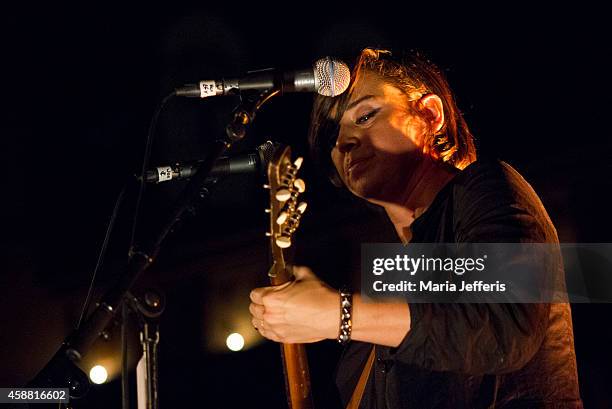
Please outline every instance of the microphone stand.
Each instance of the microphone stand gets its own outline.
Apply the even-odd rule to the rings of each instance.
[[[158,356],[158,346],[160,337],[159,330],[159,319],[165,308],[165,297],[159,292],[152,290],[146,291],[141,299],[137,298],[128,292],[125,299],[127,302],[124,308],[127,306],[136,314],[140,330],[140,338],[142,349],[142,361],[144,369],[142,374],[137,367],[137,388],[138,408],[155,409],[159,409],[158,384],[158,375],[159,371]],[[122,379],[127,382],[127,370],[122,372]],[[127,361],[126,356],[123,356],[124,366]],[[125,408],[129,406],[129,401],[124,403]],[[126,321],[122,319],[122,325],[127,325]],[[129,396],[125,392],[124,397]]]
[[[87,392],[90,386],[88,378],[76,365],[108,325],[136,280],[155,262],[165,238],[177,228],[185,213],[192,210],[198,199],[207,196],[209,192],[205,185],[214,163],[235,143],[245,138],[248,125],[252,123],[258,110],[269,100],[281,92],[277,89],[271,89],[263,92],[256,99],[242,101],[235,111],[232,119],[226,127],[224,135],[215,141],[211,153],[204,159],[176,202],[168,220],[151,244],[140,249],[132,248],[129,252],[129,259],[125,272],[114,286],[108,290],[97,304],[96,308],[81,326],[72,332],[63,342],[59,349],[47,364],[27,386],[34,387],[57,387],[68,388],[70,397],[74,399],[82,398]]]

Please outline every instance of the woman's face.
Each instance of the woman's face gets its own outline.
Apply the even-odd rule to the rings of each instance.
[[[343,182],[352,193],[367,200],[375,201],[395,201],[403,194],[412,174],[423,157],[423,141],[427,131],[427,123],[409,107],[408,97],[397,88],[383,80],[375,74],[366,73],[356,84],[346,110],[340,121],[340,127],[337,141],[331,153],[332,160]]]

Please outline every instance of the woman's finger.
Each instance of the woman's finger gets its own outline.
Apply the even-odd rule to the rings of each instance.
[[[263,315],[266,308],[262,305],[251,303],[249,306],[249,310],[252,316],[258,319],[263,319]]]

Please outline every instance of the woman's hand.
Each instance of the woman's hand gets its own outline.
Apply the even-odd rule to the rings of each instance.
[[[279,286],[257,288],[251,291],[250,295],[251,303],[249,307],[252,317],[252,323],[262,336],[274,341],[286,343],[305,343],[316,342],[327,338],[334,339],[338,336],[340,312],[339,296],[337,292],[315,276],[310,268],[302,266],[293,266],[294,280]]]

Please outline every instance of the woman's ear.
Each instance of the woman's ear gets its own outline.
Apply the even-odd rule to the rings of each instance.
[[[443,104],[441,99],[438,95],[434,94],[428,94],[420,98],[419,105],[425,116],[434,134],[435,134],[443,127],[445,118],[444,117],[444,113]]]

